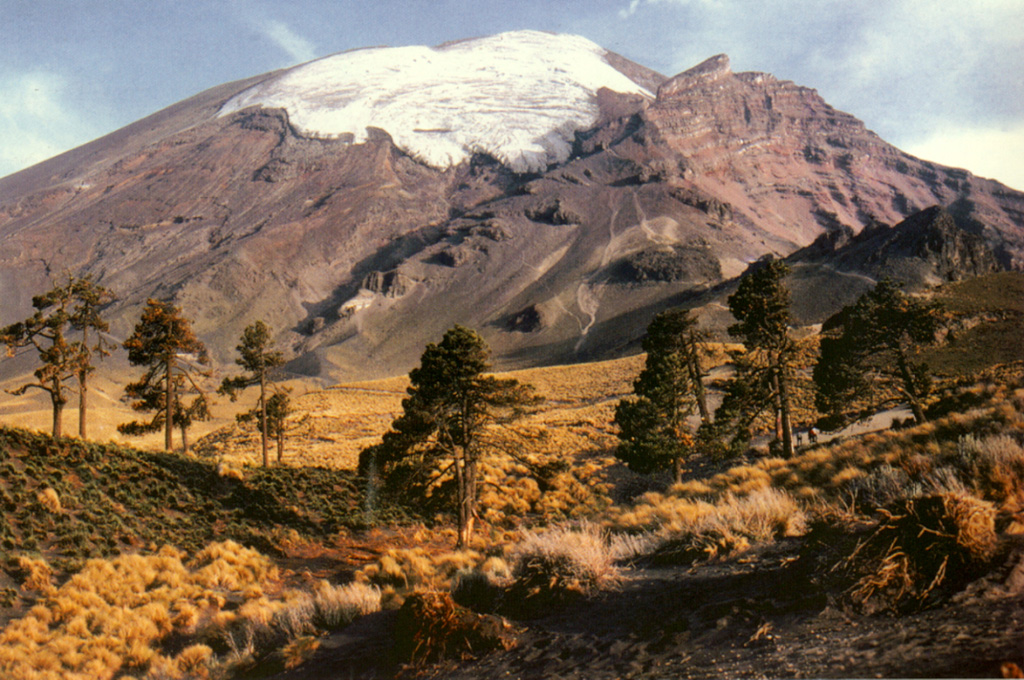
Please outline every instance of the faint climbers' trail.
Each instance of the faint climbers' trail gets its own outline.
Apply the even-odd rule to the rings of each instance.
[[[589,277],[590,280],[580,283],[576,292],[576,303],[581,312],[589,317],[589,321],[581,327],[580,336],[574,347],[574,351],[579,351],[585,341],[590,330],[596,322],[598,312],[600,305],[600,292],[604,285],[601,281],[596,281],[596,272]],[[612,205],[614,198],[609,194],[609,206],[611,213],[608,223],[608,239],[603,250],[599,271],[609,263],[613,254],[613,246],[617,237],[615,226],[620,209],[617,203]]]
[[[639,226],[649,240],[657,243],[661,240],[657,234],[652,230],[648,224],[647,216],[640,203],[639,198],[635,189],[631,189],[631,193],[635,209],[639,219]]]

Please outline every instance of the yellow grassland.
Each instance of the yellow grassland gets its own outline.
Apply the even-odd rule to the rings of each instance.
[[[614,409],[619,400],[632,393],[632,383],[644,366],[645,355],[639,355],[593,363],[525,369],[498,374],[532,385],[543,401],[539,408],[518,424],[524,431],[544,434],[536,443],[538,453],[605,457],[610,456],[615,445]],[[291,421],[295,424],[285,441],[284,464],[311,465],[340,468],[356,468],[360,451],[378,442],[402,410],[402,402],[409,384],[407,376],[345,384],[292,396],[297,410]],[[259,463],[259,437],[251,425],[242,426],[229,422],[205,439],[199,447],[203,453],[217,456],[236,465],[254,465]],[[714,345],[709,368],[724,364],[727,359],[724,345]]]

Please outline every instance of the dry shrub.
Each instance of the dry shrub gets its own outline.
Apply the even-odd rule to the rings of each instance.
[[[213,649],[206,645],[196,644],[187,647],[180,652],[175,659],[177,667],[182,674],[188,677],[204,679],[210,677],[210,669],[214,660]]]
[[[448,593],[436,592],[413,593],[407,598],[399,611],[395,629],[396,651],[399,658],[414,665],[421,665],[451,658],[468,659],[479,653],[499,649],[509,650],[516,645],[515,632],[506,621],[498,617],[475,613],[457,605]]]
[[[12,560],[13,573],[21,582],[22,588],[28,591],[36,591],[46,594],[53,590],[52,582],[53,572],[48,563],[42,558],[33,558],[26,556],[18,556]]]
[[[898,503],[890,511],[882,510],[880,521],[864,536],[854,534],[851,551],[829,569],[825,579],[842,588],[842,600],[854,609],[867,613],[888,611],[898,613],[920,609],[944,595],[962,588],[988,565],[996,550],[995,511],[991,504],[963,492],[949,492],[908,499]]]
[[[238,481],[244,481],[245,477],[243,470],[238,467],[231,461],[225,460],[221,460],[216,467],[216,472],[221,478],[232,479]]]
[[[960,438],[958,445],[958,454],[971,469],[977,487],[984,497],[1006,507],[1009,513],[1024,511],[1024,447],[1018,439],[1005,434],[980,437],[969,435]]]
[[[288,642],[282,649],[283,665],[286,670],[294,668],[309,660],[320,646],[320,641],[315,637],[308,635],[294,639]]]
[[[245,668],[270,662],[271,652],[290,646],[291,658],[305,658],[310,645],[296,641],[319,634],[326,621],[348,620],[380,603],[379,591],[364,585],[336,589],[322,583],[311,593],[283,590],[276,569],[260,554],[233,542],[210,544],[186,567],[178,550],[162,549],[155,555],[122,555],[110,560],[92,560],[58,589],[50,586],[27,615],[8,624],[0,633],[0,677],[13,679],[76,678],[105,679],[128,675],[150,678],[188,678],[229,677],[232,667]],[[44,563],[23,558],[20,563],[27,575],[35,570],[38,581],[49,584],[49,576],[42,577]],[[228,602],[243,604],[225,612]],[[258,589],[264,596],[245,599]],[[213,650],[232,652],[220,658]]]
[[[196,554],[189,566],[198,570],[194,576],[200,584],[210,588],[221,587],[231,589],[238,589],[277,577],[277,570],[268,558],[262,555],[257,551],[243,546],[231,540],[211,544]]]

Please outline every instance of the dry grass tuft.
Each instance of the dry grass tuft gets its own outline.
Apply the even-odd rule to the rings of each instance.
[[[28,591],[36,591],[43,594],[47,594],[53,591],[53,571],[44,558],[33,558],[22,555],[12,559],[13,574],[21,580],[22,588]]]
[[[482,554],[471,550],[433,554],[422,548],[388,550],[375,562],[368,565],[355,574],[356,583],[379,587],[382,592],[384,606],[395,608],[400,606],[405,595],[416,590],[449,590],[461,571],[479,569],[487,560]]]
[[[523,539],[511,550],[513,582],[508,592],[507,604],[521,616],[529,616],[550,606],[598,591],[615,587],[621,581],[621,574],[615,563],[615,554],[609,544],[608,537],[594,524],[554,527],[537,534],[524,534]]]
[[[661,544],[652,554],[656,561],[673,563],[730,556],[748,549],[753,545],[773,542],[781,537],[802,535],[807,529],[807,516],[788,492],[773,488],[766,488],[740,498],[729,494],[715,505],[703,504],[701,512],[697,512],[686,526],[676,526],[674,533],[660,532]]]
[[[150,678],[228,678],[233,667],[248,668],[267,661],[273,652],[289,647],[291,658],[306,658],[315,646],[301,640],[341,626],[380,606],[380,590],[361,584],[337,588],[321,582],[310,592],[284,590],[277,569],[261,554],[230,541],[208,545],[186,564],[180,551],[165,548],[153,555],[126,554],[110,560],[92,560],[58,589],[51,586],[45,562],[19,558],[24,572],[37,580],[45,593],[24,618],[10,622],[0,634],[0,678],[33,680],[72,678],[105,679],[129,675]],[[222,658],[217,650],[231,650]],[[246,599],[257,590],[263,594]]]
[[[333,586],[325,581],[321,581],[314,587],[313,602],[317,626],[326,630],[335,630],[347,625],[360,616],[380,611],[382,600],[381,590],[377,587],[357,582],[341,586]]]
[[[63,510],[59,495],[52,487],[46,487],[38,492],[36,497],[39,503],[48,511],[53,514],[61,514]]]

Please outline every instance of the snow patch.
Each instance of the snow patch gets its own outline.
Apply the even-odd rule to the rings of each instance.
[[[611,66],[604,58],[605,50],[583,37],[530,31],[516,31],[483,38],[446,44],[435,48],[419,46],[365,49],[329,56],[291,69],[238,94],[221,107],[221,116],[252,106],[286,109],[292,127],[307,137],[336,138],[351,134],[356,144],[367,140],[367,127],[384,129],[404,152],[431,167],[443,169],[463,163],[474,153],[487,153],[516,172],[538,171],[569,158],[574,132],[594,125],[599,115],[596,93],[602,86],[617,92],[652,97],[651,93]]]

